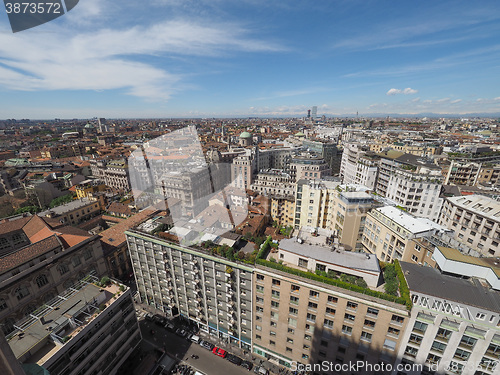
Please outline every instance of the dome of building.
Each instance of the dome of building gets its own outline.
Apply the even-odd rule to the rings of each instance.
[[[242,132],[240,135],[240,138],[252,138],[252,135],[248,132],[244,131],[246,132]]]
[[[297,137],[305,137],[305,134],[303,132],[299,132],[294,135]]]

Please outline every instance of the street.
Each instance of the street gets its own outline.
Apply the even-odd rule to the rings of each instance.
[[[148,346],[152,349],[164,350],[171,356],[183,361],[183,363],[188,364],[195,370],[202,372],[207,375],[231,374],[238,375],[248,375],[249,371],[226,360],[215,355],[208,350],[198,345],[178,336],[174,333],[168,331],[164,328],[150,321],[140,320],[140,325],[143,338],[143,347],[145,350]],[[200,357],[196,359],[191,357],[193,354]],[[150,330],[154,331],[153,335]]]

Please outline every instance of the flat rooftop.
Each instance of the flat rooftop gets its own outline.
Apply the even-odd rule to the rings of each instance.
[[[50,209],[42,212],[38,213],[38,216],[45,216],[50,215],[52,211],[57,216],[66,214],[67,213],[87,206],[98,202],[89,200],[88,198],[82,198],[80,199],[76,199],[70,202]]]
[[[418,218],[411,215],[395,207],[390,206],[386,206],[375,209],[379,212],[402,227],[414,234],[425,232],[435,229],[438,230],[443,229],[444,231],[445,228],[434,222],[428,219],[424,218]]]
[[[485,287],[476,282],[442,274],[438,269],[405,262],[400,262],[402,269],[410,290],[416,292],[469,305],[495,312],[500,311],[500,293]]]
[[[314,244],[307,242],[299,243],[296,238],[280,240],[279,249],[322,262],[333,264],[352,269],[374,272],[380,272],[379,263],[375,255],[358,253],[348,251],[336,250],[331,245],[329,248],[326,244],[322,245],[314,243]]]
[[[16,357],[27,363],[35,363],[42,365],[68,342],[77,335],[85,326],[100,314],[94,315],[102,304],[106,306],[112,303],[112,298],[119,290],[119,286],[112,284],[110,286],[101,288],[88,282],[80,281],[60,295],[56,297],[24,319],[15,324],[16,331],[7,337],[9,345]],[[91,279],[97,282],[97,277]]]

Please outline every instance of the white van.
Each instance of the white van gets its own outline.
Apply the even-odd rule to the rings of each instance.
[[[196,335],[192,335],[190,338],[191,341],[197,344],[199,344],[200,340],[200,337]]]

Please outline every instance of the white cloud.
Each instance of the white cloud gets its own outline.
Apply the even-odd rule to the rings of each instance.
[[[254,52],[283,50],[280,46],[247,37],[248,31],[236,25],[222,24],[203,24],[189,20],[176,20],[159,23],[146,27],[134,27],[124,30],[103,29],[93,32],[78,33],[71,37],[61,29],[52,26],[52,32],[38,33],[0,33],[0,85],[8,89],[32,91],[53,90],[101,90],[120,89],[131,95],[156,100],[167,100],[179,87],[176,83],[182,79],[182,73],[172,74],[169,68],[153,66],[144,58],[166,54],[177,56],[199,56],[228,54],[232,51],[250,51]]]
[[[410,88],[401,89],[391,88],[391,89],[387,91],[386,95],[391,96],[397,95],[400,94],[406,95],[410,95],[418,93],[418,90],[417,90]]]

